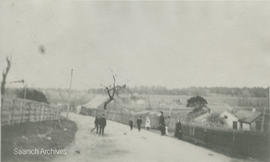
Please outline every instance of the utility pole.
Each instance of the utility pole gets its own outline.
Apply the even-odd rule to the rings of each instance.
[[[266,118],[267,126],[266,124],[267,127],[266,128],[269,132],[270,128],[270,87],[268,87],[268,107],[266,113]]]
[[[0,88],[0,109],[2,115],[2,96],[2,94],[1,96],[2,92],[2,88]],[[2,126],[0,129],[1,134],[0,132],[0,139],[2,139],[2,134],[1,136],[2,132],[2,128],[1,130]],[[0,151],[0,157],[2,157],[2,156],[1,152],[3,151]],[[0,120],[2,121],[1,116],[2,116],[1,114],[0,116]],[[0,146],[0,150],[2,150],[1,144]]]
[[[23,99],[25,99],[27,94],[27,85],[25,83],[24,88],[24,94]]]
[[[24,90],[23,99],[25,99],[27,95],[27,85],[25,81],[24,79],[22,83],[24,84]]]
[[[74,71],[72,67],[71,72],[71,74],[69,86],[69,92],[68,96],[69,104],[68,106],[67,119],[71,108],[71,93],[72,83],[73,75],[73,71]]]

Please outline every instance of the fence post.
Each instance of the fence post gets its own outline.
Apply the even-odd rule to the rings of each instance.
[[[10,118],[9,122],[12,126],[13,125],[13,121],[14,109],[14,104],[15,100],[13,99],[12,98],[12,103],[11,107]]]
[[[24,119],[24,113],[23,106],[23,102],[21,102],[20,107],[20,111],[21,115],[20,116],[20,123],[22,123]]]
[[[232,150],[231,154],[234,154],[235,152],[236,147],[235,149],[236,144],[235,143],[236,139],[235,141],[235,136],[236,132],[235,129],[233,129],[232,134],[232,148],[231,152]]]
[[[25,104],[28,105],[28,110],[27,119],[26,119],[29,123],[31,116],[31,109],[30,104]]]
[[[43,107],[44,103],[43,102],[40,106],[40,121],[43,121]]]

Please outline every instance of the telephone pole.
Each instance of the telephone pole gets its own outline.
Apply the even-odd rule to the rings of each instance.
[[[268,87],[268,107],[266,113],[266,118],[267,126],[266,124],[267,127],[266,128],[268,132],[270,129],[270,87]]]

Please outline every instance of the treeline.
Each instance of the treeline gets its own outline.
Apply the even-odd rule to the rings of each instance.
[[[154,86],[150,87],[146,86],[138,86],[140,87],[135,87],[131,88],[129,87],[121,92],[122,93],[129,93],[148,94],[169,95],[176,95],[203,96],[208,96],[214,94],[224,95],[228,96],[247,97],[267,97],[268,95],[268,88],[258,87],[246,88],[248,87],[238,88],[218,87],[194,87],[178,89],[169,89],[165,87],[159,86]],[[91,93],[96,93],[100,94],[104,93],[104,89],[100,88],[95,88],[97,89],[89,89],[88,92]]]

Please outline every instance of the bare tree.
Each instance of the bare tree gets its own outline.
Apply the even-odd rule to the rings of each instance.
[[[8,74],[11,67],[11,62],[9,57],[6,58],[7,64],[7,65],[6,69],[2,72],[2,76],[1,89],[1,95],[4,95],[5,94],[5,90],[6,80]]]
[[[113,75],[113,84],[109,86],[105,86],[105,90],[108,95],[108,99],[105,101],[104,105],[104,109],[106,110],[109,103],[113,101],[115,97],[116,94],[118,96],[119,95],[119,91],[122,89],[126,88],[126,87],[125,83],[124,85],[116,85],[116,78],[114,74]]]

